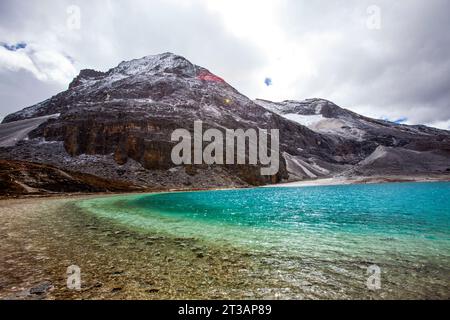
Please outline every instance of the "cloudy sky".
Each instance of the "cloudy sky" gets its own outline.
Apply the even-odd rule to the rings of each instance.
[[[369,0],[174,0],[53,0],[0,0],[0,119],[9,113],[44,100],[65,89],[80,69],[91,68],[104,71],[125,60],[169,51],[184,56],[194,63],[205,67],[224,78],[241,92],[251,98],[263,98],[276,101],[317,97],[328,99],[339,105],[368,116],[413,124],[422,123],[450,130],[450,23],[448,18],[450,0]]]

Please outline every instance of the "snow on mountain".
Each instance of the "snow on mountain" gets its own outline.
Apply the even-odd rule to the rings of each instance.
[[[58,119],[40,122],[25,134],[31,139],[0,150],[0,157],[50,164],[63,168],[153,187],[256,185],[292,180],[314,179],[342,174],[383,174],[383,165],[394,172],[441,174],[450,168],[450,132],[421,126],[398,125],[386,121],[371,119],[342,108],[325,99],[291,100],[277,103],[264,100],[253,101],[239,92],[219,76],[173,53],[163,53],[121,63],[108,71],[82,70],[65,91],[41,103],[7,116],[3,126],[16,126],[20,132],[19,121],[60,114]],[[280,130],[280,172],[272,177],[261,177],[258,166],[193,166],[175,167],[171,161],[172,140],[171,135],[175,129],[193,130],[193,122],[202,119],[205,128],[230,129],[248,129],[252,128],[275,129]],[[414,155],[414,170],[404,168],[400,159]],[[380,155],[375,151],[381,147],[386,148]],[[421,163],[421,153],[429,163]],[[92,160],[80,163],[80,157]],[[394,158],[394,164],[386,164]]]
[[[27,139],[29,133],[37,128],[44,123],[50,119],[54,119],[58,118],[61,114],[55,114],[53,115],[45,116],[23,120],[18,121],[4,124],[0,124],[0,147],[11,147],[16,145],[20,141]]]
[[[304,126],[311,128],[318,123],[324,119],[322,115],[301,115],[293,113],[291,114],[283,114],[283,118],[284,117],[289,120],[296,122]]]
[[[302,101],[296,101],[272,102],[265,100],[255,100],[255,103],[290,120],[295,121],[318,133],[338,136],[347,139],[358,141],[370,140],[376,136],[400,136],[448,134],[448,131],[431,128],[423,126],[412,126],[394,123],[387,121],[368,118],[342,108],[329,101],[322,99],[309,99]]]
[[[256,100],[255,102],[263,107],[284,117],[307,127],[316,132],[324,134],[331,134],[358,141],[363,141],[366,131],[362,127],[358,125],[356,117],[352,115],[350,111],[345,110],[338,107],[329,101],[321,99],[310,99],[303,101],[287,101],[276,103],[265,100]]]

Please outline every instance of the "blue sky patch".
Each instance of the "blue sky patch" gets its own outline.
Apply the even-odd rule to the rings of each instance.
[[[393,120],[388,118],[389,117],[383,117],[382,120],[392,122],[398,124],[403,124],[407,122],[408,120],[408,118],[407,117],[403,117],[396,119]]]
[[[404,117],[402,117],[398,119],[393,121],[393,122],[397,124],[401,124],[407,122],[408,120],[408,118]]]
[[[16,51],[21,49],[25,49],[27,46],[28,45],[24,42],[20,42],[15,44],[10,44],[12,45],[2,42],[0,42],[0,45],[6,49],[10,51]]]

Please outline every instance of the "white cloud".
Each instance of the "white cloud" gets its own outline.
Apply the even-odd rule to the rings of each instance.
[[[15,51],[8,50],[4,47],[0,47],[0,71],[17,71],[24,70],[29,72],[40,81],[53,81],[61,84],[65,84],[76,76],[77,71],[68,57],[56,51],[43,48],[29,43],[26,48]]]
[[[441,129],[448,130],[450,130],[450,119],[446,121],[439,121],[427,124],[427,125]]]
[[[39,79],[41,79],[40,74],[30,57],[26,54],[24,50],[14,51],[10,51],[3,47],[0,47],[0,69],[12,71],[26,70],[29,71]]]

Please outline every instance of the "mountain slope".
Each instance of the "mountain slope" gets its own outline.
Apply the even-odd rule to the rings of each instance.
[[[322,161],[327,170],[347,166],[341,159],[348,157],[341,146],[337,146],[334,139],[330,139],[266,110],[238,92],[219,77],[177,55],[166,53],[122,63],[105,73],[84,69],[66,91],[36,105],[5,117],[4,124],[37,117],[60,114],[59,119],[51,119],[29,134],[30,140],[22,142],[4,152],[9,158],[26,160],[29,154],[33,154],[32,159],[72,169],[79,162],[78,157],[86,155],[93,156],[90,167],[79,169],[85,171],[93,168],[103,176],[117,178],[116,170],[125,171],[121,176],[127,180],[144,184],[166,184],[175,179],[170,174],[164,181],[158,182],[146,176],[152,169],[157,176],[171,169],[183,172],[184,184],[198,184],[197,171],[204,175],[203,182],[209,174],[207,166],[174,168],[170,156],[174,143],[170,142],[172,131],[181,128],[193,130],[194,121],[202,119],[205,128],[236,129],[262,128],[267,129],[280,129],[282,151],[309,161]],[[254,185],[279,182],[289,177],[283,157],[279,173],[272,177],[260,176],[260,166],[237,165],[218,168],[217,177],[211,177],[201,185],[229,183],[229,176],[239,185],[245,183]]]
[[[83,70],[73,81],[67,90],[43,102],[7,116],[0,126],[0,130],[16,137],[18,133],[11,132],[11,128],[21,128],[21,123],[49,117],[30,131],[25,139],[0,147],[0,159],[23,160],[52,165],[61,169],[81,172],[145,187],[162,187],[169,188],[183,186],[200,187],[261,185],[289,180],[311,179],[341,175],[365,174],[364,161],[382,146],[442,154],[444,161],[439,157],[436,167],[420,167],[421,173],[444,172],[449,150],[448,132],[422,127],[394,127],[390,124],[360,116],[324,100],[276,103],[250,100],[209,70],[193,64],[184,58],[170,53],[164,53],[122,63],[106,72]],[[261,165],[197,165],[175,166],[171,160],[171,151],[175,143],[171,141],[171,135],[175,129],[186,129],[192,132],[196,120],[204,121],[204,130],[211,128],[224,129],[280,129],[280,170],[275,176],[261,176],[260,171]]]
[[[424,126],[413,126],[394,123],[387,121],[372,119],[339,107],[332,102],[322,99],[309,99],[304,101],[286,101],[278,103],[262,100],[254,101],[263,107],[280,115],[289,120],[306,126],[313,131],[327,136],[340,137],[348,141],[356,141],[376,146],[375,150],[352,168],[343,173],[347,175],[384,175],[403,174],[410,175],[427,173],[432,174],[447,174],[450,170],[450,132]]]
[[[52,118],[58,118],[59,114],[54,115],[45,116],[28,119],[21,120],[8,123],[0,126],[0,147],[8,147],[16,145],[17,142],[23,140],[27,138],[29,133],[37,128],[48,120]]]
[[[66,192],[106,192],[143,191],[142,189],[127,183],[104,179],[91,175],[61,170],[52,166],[33,163],[20,161],[10,161],[0,160],[0,196],[12,196],[34,194],[50,194]]]

